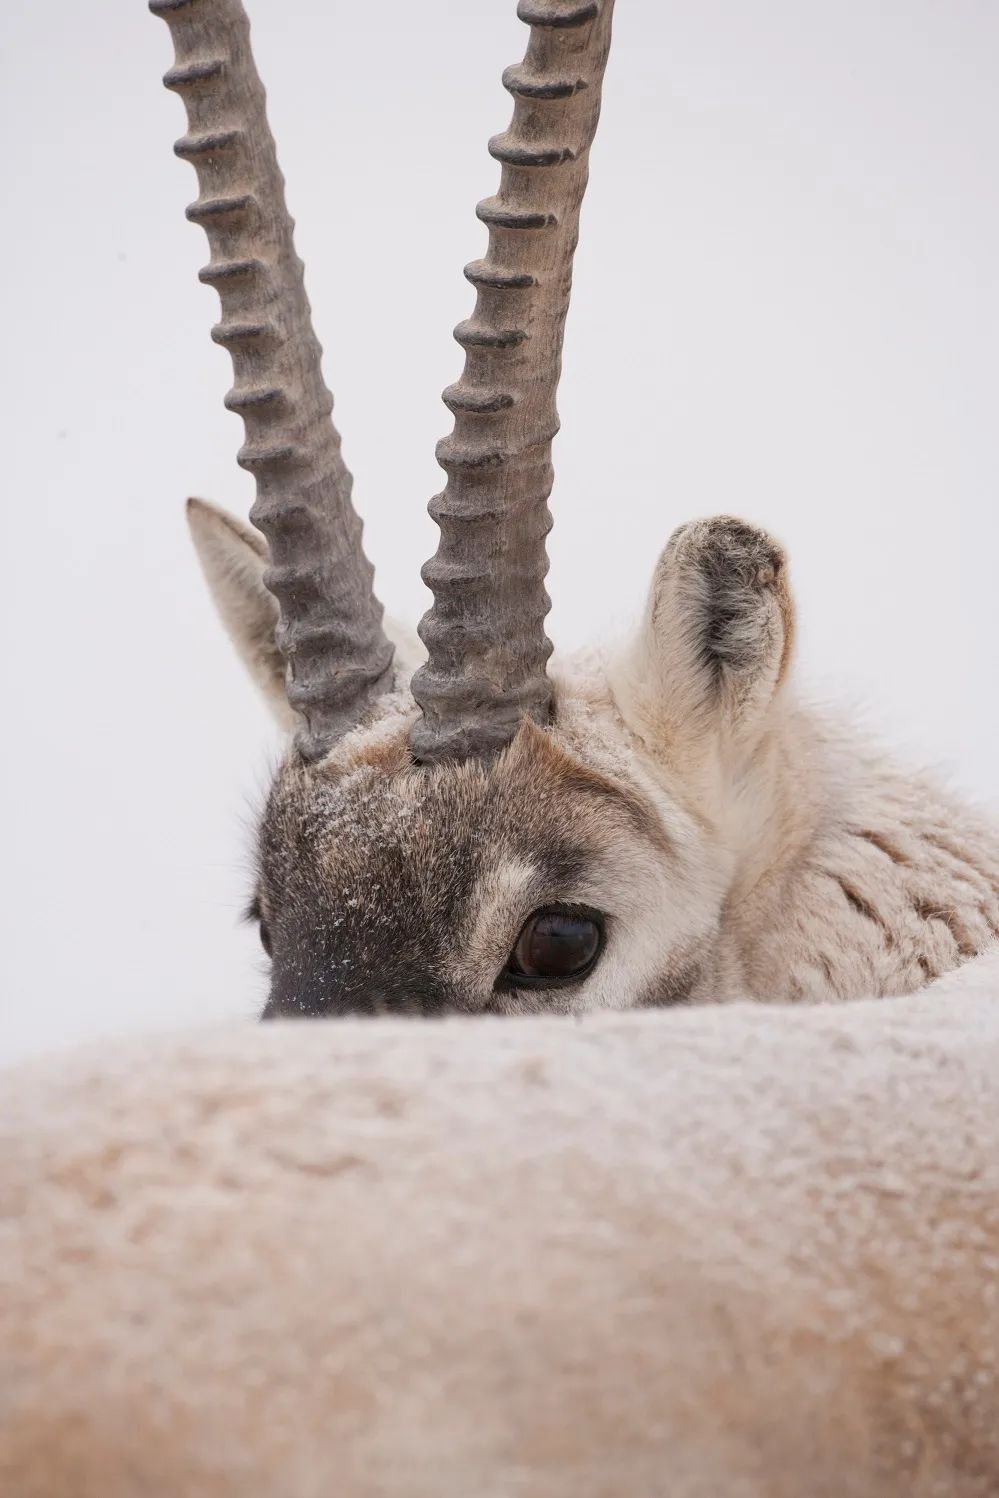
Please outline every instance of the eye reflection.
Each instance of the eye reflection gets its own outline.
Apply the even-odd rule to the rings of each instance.
[[[502,977],[509,984],[522,987],[578,981],[593,969],[602,949],[604,937],[603,919],[598,912],[572,906],[550,906],[534,912],[524,925],[518,937]]]

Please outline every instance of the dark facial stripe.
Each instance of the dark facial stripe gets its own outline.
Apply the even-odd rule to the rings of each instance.
[[[696,959],[674,962],[654,979],[643,992],[636,1007],[643,1008],[660,1008],[689,1002],[696,987],[703,975],[703,965]]]

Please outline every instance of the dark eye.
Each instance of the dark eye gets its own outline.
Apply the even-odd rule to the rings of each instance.
[[[555,906],[536,911],[523,926],[502,977],[514,986],[526,987],[577,981],[593,970],[605,941],[603,919],[598,912],[580,908]]]
[[[248,922],[257,922],[259,937],[264,950],[269,958],[272,954],[272,946],[270,932],[263,915],[261,903],[259,895],[255,895],[244,913],[244,919]]]
[[[269,928],[265,920],[261,916],[258,927],[260,940],[263,948],[268,957],[272,957],[272,946]]]

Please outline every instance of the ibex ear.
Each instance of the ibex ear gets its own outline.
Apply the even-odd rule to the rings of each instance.
[[[718,751],[751,752],[789,667],[793,638],[793,611],[784,552],[766,533],[728,516],[686,524],[675,531],[658,561],[643,624],[622,680],[625,716],[636,718],[635,727],[681,760],[696,761]]]
[[[263,584],[263,573],[268,564],[267,542],[256,531],[215,505],[193,497],[187,501],[187,517],[194,545],[216,609],[242,660],[283,728],[294,729],[297,717],[288,705],[284,687],[286,666],[273,638],[279,615],[277,601]]]
[[[275,630],[279,620],[278,602],[264,585],[263,574],[269,563],[266,541],[257,531],[217,506],[195,497],[187,500],[187,517],[194,545],[216,609],[243,662],[258,685],[281,726],[292,732],[299,726],[297,716],[288,704],[285,692],[285,664],[275,642]],[[395,680],[407,682],[425,659],[425,649],[413,630],[386,616],[382,625],[394,648]]]

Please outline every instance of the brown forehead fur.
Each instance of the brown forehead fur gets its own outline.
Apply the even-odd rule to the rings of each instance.
[[[653,808],[635,791],[611,780],[564,749],[552,735],[527,722],[509,748],[495,759],[424,768],[411,762],[405,723],[386,736],[361,737],[318,767],[289,761],[277,778],[261,827],[261,900],[275,946],[271,1013],[323,1013],[418,1004],[422,1012],[466,1006],[467,998],[451,986],[492,874],[511,863],[531,873],[526,886],[532,905],[509,918],[523,920],[536,904],[568,897],[611,833],[636,830],[662,847],[666,836]]]
[[[314,766],[292,759],[279,773],[264,820],[302,851],[302,840],[312,841],[324,831],[317,817],[329,816],[324,832],[336,836],[341,857],[354,847],[356,830],[393,815],[415,825],[405,840],[427,837],[451,839],[461,829],[461,815],[479,814],[487,819],[477,830],[498,833],[518,851],[531,844],[531,833],[548,831],[553,812],[562,826],[570,806],[573,812],[573,831],[584,836],[598,810],[611,809],[616,818],[668,850],[668,837],[652,805],[634,788],[615,781],[571,754],[550,734],[526,720],[511,746],[490,763],[473,758],[427,769],[413,764],[406,727],[388,737],[371,740],[361,736],[346,756]],[[458,816],[456,823],[432,814],[452,811]],[[366,863],[374,848],[366,844],[362,850]]]

